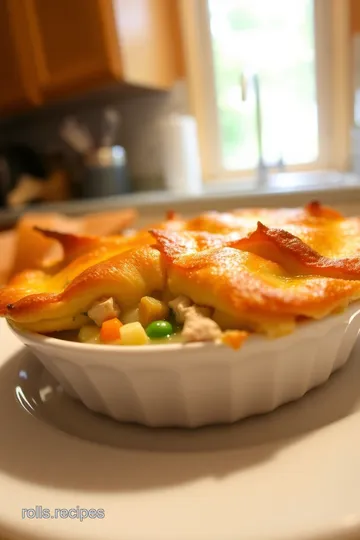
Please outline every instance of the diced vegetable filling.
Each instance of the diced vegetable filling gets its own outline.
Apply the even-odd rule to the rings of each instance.
[[[103,298],[98,301],[89,309],[87,314],[94,324],[88,324],[82,327],[78,335],[78,340],[84,343],[126,345],[143,345],[155,343],[163,343],[175,341],[190,342],[201,342],[208,341],[225,343],[235,349],[240,347],[246,337],[246,333],[236,330],[222,332],[221,328],[212,318],[213,310],[208,307],[195,305],[189,298],[182,296],[173,299],[167,303],[152,296],[144,296],[140,301],[139,305],[123,313],[121,311],[113,298]]]
[[[149,338],[161,338],[170,336],[174,333],[172,324],[165,320],[158,320],[150,323],[146,328],[146,332]]]

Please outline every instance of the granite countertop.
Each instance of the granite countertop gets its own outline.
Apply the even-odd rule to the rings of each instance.
[[[79,215],[84,213],[118,209],[128,207],[136,207],[142,217],[158,214],[162,215],[170,209],[187,214],[213,209],[223,211],[236,207],[265,206],[271,207],[278,206],[302,206],[311,200],[318,199],[324,204],[336,205],[360,204],[360,177],[350,173],[324,172],[312,173],[285,173],[272,177],[270,182],[261,188],[254,185],[254,181],[239,180],[239,181],[210,182],[205,185],[202,193],[194,195],[188,194],[176,194],[165,191],[155,191],[141,192],[98,199],[85,199],[62,202],[33,205],[22,210],[0,210],[0,228],[11,227],[24,212],[60,212],[69,215]]]

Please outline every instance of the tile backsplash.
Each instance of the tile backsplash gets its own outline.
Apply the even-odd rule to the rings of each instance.
[[[169,114],[173,112],[189,114],[189,105],[186,85],[184,81],[179,81],[170,92],[155,93],[128,98],[118,99],[113,94],[110,99],[107,95],[95,103],[84,99],[80,106],[63,104],[46,111],[41,111],[32,114],[26,118],[7,123],[6,128],[1,129],[0,138],[1,142],[12,142],[28,144],[41,151],[50,152],[62,151],[71,153],[70,149],[61,139],[59,133],[59,127],[62,120],[66,115],[75,115],[79,120],[87,125],[96,141],[100,139],[101,133],[102,112],[106,106],[111,105],[119,110],[122,121],[117,142],[125,147],[127,154],[129,170],[137,190],[159,189],[162,185],[161,172],[161,147],[158,135],[158,124]]]

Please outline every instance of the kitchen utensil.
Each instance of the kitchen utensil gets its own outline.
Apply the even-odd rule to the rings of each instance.
[[[94,142],[90,132],[87,127],[79,123],[79,121],[74,117],[67,117],[63,122],[60,128],[60,134],[64,141],[72,148],[77,152],[81,154],[85,154],[89,153],[94,146]]]
[[[126,153],[123,147],[119,146],[114,146],[110,147],[101,147],[87,154],[84,161],[85,167],[84,176],[82,186],[82,197],[87,198],[106,197],[131,192],[131,183],[128,175]]]
[[[110,147],[114,145],[116,139],[116,135],[118,131],[120,123],[120,115],[118,111],[112,108],[108,108],[104,110],[103,127],[103,131],[101,145],[103,147]]]

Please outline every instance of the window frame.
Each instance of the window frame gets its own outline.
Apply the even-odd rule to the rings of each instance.
[[[350,132],[352,121],[353,108],[352,103],[350,5],[349,0],[315,0],[315,29],[316,75],[318,99],[319,157],[314,163],[286,166],[286,172],[317,170],[348,170],[350,165]],[[190,110],[197,122],[200,154],[204,181],[240,178],[254,177],[254,170],[227,170],[223,167],[221,149],[220,129],[216,103],[216,92],[208,7],[207,0],[180,0],[180,9]]]

